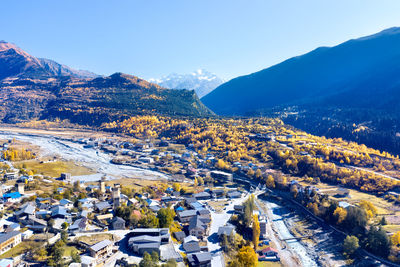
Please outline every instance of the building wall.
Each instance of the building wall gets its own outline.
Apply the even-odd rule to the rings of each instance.
[[[0,254],[2,254],[6,252],[20,243],[21,243],[22,239],[22,235],[20,234],[18,235],[13,237],[6,241],[1,244],[0,245]]]

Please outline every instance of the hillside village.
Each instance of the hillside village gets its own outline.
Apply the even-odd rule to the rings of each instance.
[[[242,205],[251,195],[242,188],[233,187],[233,174],[214,170],[215,160],[210,154],[200,169],[193,168],[189,159],[195,157],[197,153],[185,149],[183,153],[168,152],[170,145],[175,150],[182,147],[162,141],[156,144],[149,142],[138,143],[120,142],[111,139],[95,140],[78,138],[73,140],[88,149],[95,148],[125,157],[124,161],[114,160],[119,164],[131,164],[145,168],[157,169],[153,156],[168,157],[168,161],[161,168],[173,165],[180,166],[175,181],[158,183],[143,187],[137,191],[113,182],[104,177],[99,181],[86,183],[74,181],[70,173],[61,173],[59,177],[45,177],[39,174],[24,173],[12,166],[13,162],[3,159],[4,169],[2,191],[2,211],[3,217],[0,222],[1,232],[1,264],[9,264],[13,266],[43,262],[50,266],[130,266],[147,260],[164,262],[165,266],[212,266],[222,266],[224,262],[221,246],[225,238],[235,239],[235,226],[230,223],[231,216],[243,216],[246,208]],[[279,260],[278,252],[273,248],[267,251],[260,250],[260,258],[274,261]],[[53,184],[53,192],[38,194],[33,189],[35,184]],[[260,218],[261,231],[259,236],[266,238],[266,221]],[[9,140],[3,144],[3,155],[7,154],[14,141]]]
[[[265,199],[276,199],[311,217],[319,224],[328,223],[336,227],[323,241],[342,239],[346,225],[355,229],[365,228],[368,223],[381,225],[376,235],[388,236],[383,232],[383,220],[388,220],[393,228],[384,228],[390,235],[391,241],[396,235],[396,214],[381,216],[384,207],[376,207],[367,201],[355,201],[352,197],[355,190],[346,188],[345,184],[330,186],[308,175],[299,176],[291,170],[296,161],[317,159],[318,164],[329,158],[320,154],[328,153],[330,160],[339,166],[344,166],[342,162],[336,162],[344,157],[348,164],[356,162],[358,156],[344,149],[340,140],[325,140],[334,152],[325,152],[315,141],[315,137],[286,128],[278,122],[270,128],[261,124],[256,126],[238,120],[233,133],[238,133],[242,124],[249,128],[240,131],[240,139],[248,140],[247,145],[255,147],[259,144],[268,146],[269,154],[257,157],[254,151],[245,156],[234,157],[235,150],[222,142],[205,151],[194,138],[193,143],[183,143],[176,139],[154,136],[151,132],[145,137],[111,134],[93,135],[51,136],[52,141],[72,143],[97,154],[104,153],[111,156],[111,163],[117,166],[131,166],[166,174],[168,179],[137,179],[109,177],[105,176],[96,180],[61,172],[54,177],[29,167],[31,161],[38,162],[39,166],[59,161],[57,157],[41,157],[41,151],[15,139],[2,140],[2,220],[1,264],[25,265],[44,264],[51,266],[240,266],[257,266],[258,262],[280,262],[285,263],[304,260],[297,251],[285,250],[287,240],[293,240],[299,244],[307,244],[299,239],[316,239],[311,230],[299,234],[296,227],[289,229],[289,218],[276,219],[282,209],[263,205]],[[392,169],[398,168],[397,159],[388,154],[368,150],[362,156],[375,163],[378,159],[366,155],[376,153],[387,159],[378,162],[389,170],[388,159],[392,160]],[[391,190],[377,194],[377,198],[390,202],[398,202],[397,185],[394,181]],[[386,248],[394,262],[398,256],[396,246]],[[354,216],[365,216],[365,220],[354,226]],[[342,254],[341,240],[331,248]],[[282,236],[279,227],[286,227],[287,236]],[[319,260],[333,261],[325,256]],[[284,221],[283,226],[273,220]],[[359,160],[354,166],[363,166]],[[375,196],[363,193],[370,198]],[[378,257],[372,260],[385,260]]]

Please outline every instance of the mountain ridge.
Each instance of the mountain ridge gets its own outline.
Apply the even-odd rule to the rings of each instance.
[[[29,54],[14,44],[4,41],[0,41],[0,79],[6,78],[11,76],[36,78],[58,76],[71,76],[79,78],[93,78],[99,76],[99,75],[93,73],[85,70],[76,70],[50,59],[42,58],[37,58]]]
[[[379,69],[385,66],[390,61],[399,62],[400,56],[400,49],[396,49],[400,44],[400,29],[393,28],[389,31],[385,31],[359,39],[353,39],[333,47],[321,47],[299,56],[293,57],[273,66],[251,74],[242,76],[223,84],[201,99],[205,104],[218,114],[227,115],[241,115],[265,108],[271,108],[282,105],[293,105],[307,102],[311,103],[314,98],[321,98],[348,90],[351,83],[356,90],[355,81],[363,82],[360,78],[365,79],[374,74],[375,69]],[[400,64],[391,64],[391,68],[395,67],[397,72],[400,68]],[[375,52],[379,46],[383,47],[380,53]],[[398,82],[394,77],[394,85]],[[239,94],[244,91],[247,94]]]
[[[49,59],[39,59],[27,53],[15,45],[2,41],[0,45],[0,106],[0,121],[9,123],[13,123],[35,119],[67,119],[73,122],[88,125],[98,125],[102,123],[126,118],[130,116],[141,114],[155,114],[183,116],[207,116],[213,113],[203,105],[193,90],[173,90],[165,88],[135,76],[117,72],[109,76],[100,76],[87,71],[78,71]]]
[[[356,39],[352,39],[332,47],[320,47],[302,55],[290,58],[280,63],[257,72],[239,77],[221,85],[212,92],[201,99],[205,105],[219,115],[256,116],[277,116],[282,118],[284,122],[311,133],[328,137],[339,137],[365,144],[378,149],[382,149],[396,153],[400,152],[400,28],[394,27],[374,34]],[[359,131],[359,125],[368,130]]]

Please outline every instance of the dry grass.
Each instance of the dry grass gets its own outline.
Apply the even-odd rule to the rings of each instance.
[[[393,213],[389,208],[394,205],[393,204],[381,198],[374,196],[375,195],[365,193],[350,189],[350,199],[346,200],[350,203],[354,204],[358,204],[360,201],[365,200],[370,202],[377,208],[378,214],[384,214]]]
[[[400,225],[386,225],[382,227],[384,228],[383,229],[388,232],[391,233],[395,233],[399,231],[400,231]]]
[[[68,257],[72,255],[73,252],[77,252],[79,255],[79,250],[76,248],[72,246],[64,246],[63,249],[63,256],[64,256]]]
[[[388,201],[384,199],[371,194],[366,193],[351,189],[349,189],[349,196],[342,198],[337,198],[333,197],[334,193],[338,188],[337,186],[329,185],[324,183],[320,183],[315,186],[323,193],[329,194],[331,198],[340,201],[345,201],[354,205],[357,205],[360,201],[365,200],[370,202],[376,207],[378,216],[372,220],[376,223],[378,223],[383,215],[390,224],[383,227],[388,233],[394,233],[400,230],[400,212],[395,212],[393,209],[394,203]]]
[[[72,161],[55,161],[42,163],[38,160],[28,160],[30,161],[25,161],[17,163],[15,167],[20,167],[25,166],[27,170],[31,170],[39,174],[52,177],[59,177],[61,173],[65,172],[67,173],[71,173],[72,176],[76,176],[83,175],[93,174],[94,172],[88,168],[79,165]]]
[[[258,262],[258,263],[257,267],[282,267],[283,265],[279,262],[272,262],[264,261],[262,262]]]
[[[391,214],[394,212],[388,209],[394,205],[382,198],[376,197],[375,195],[366,193],[351,189],[349,189],[349,197],[337,198],[333,197],[339,187],[337,186],[329,185],[324,183],[320,183],[315,185],[321,192],[330,195],[332,199],[339,201],[345,201],[350,203],[356,206],[361,200],[366,200],[370,202],[377,208],[378,214]],[[301,184],[306,185],[310,185],[302,182]]]
[[[24,241],[22,242],[5,253],[1,255],[0,254],[0,259],[8,258],[12,258],[22,254],[28,251],[30,251],[34,248],[39,247],[44,243],[32,241]]]
[[[105,240],[107,239],[112,241],[113,240],[113,236],[114,235],[105,233],[103,234],[97,234],[85,236],[81,236],[77,238],[77,240],[85,243],[91,245],[95,244],[103,240]]]
[[[122,187],[127,188],[134,189],[137,191],[144,187],[149,186],[158,186],[164,181],[156,180],[137,179],[131,178],[120,178],[122,179],[118,179],[106,182],[106,185],[112,186],[114,184],[120,184]]]
[[[222,212],[224,207],[226,206],[224,205],[228,203],[228,201],[223,200],[225,201],[208,201],[208,204],[213,208],[214,208],[216,212]]]

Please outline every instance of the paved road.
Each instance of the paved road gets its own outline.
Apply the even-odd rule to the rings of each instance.
[[[234,205],[238,205],[242,203],[248,199],[250,195],[248,194],[241,198],[232,200],[226,208],[224,212],[220,213],[215,212],[210,210],[211,214],[211,223],[209,232],[209,236],[207,240],[207,244],[208,248],[212,255],[212,267],[224,267],[225,265],[221,247],[219,244],[218,235],[217,235],[219,227],[226,225],[230,218],[232,214],[234,209]],[[222,201],[224,200],[219,200]]]
[[[345,168],[355,169],[359,170],[364,171],[375,174],[375,175],[384,177],[390,179],[391,179],[397,182],[398,181],[400,180],[400,179],[378,172],[368,169],[360,167],[352,166],[348,165],[344,165]]]

